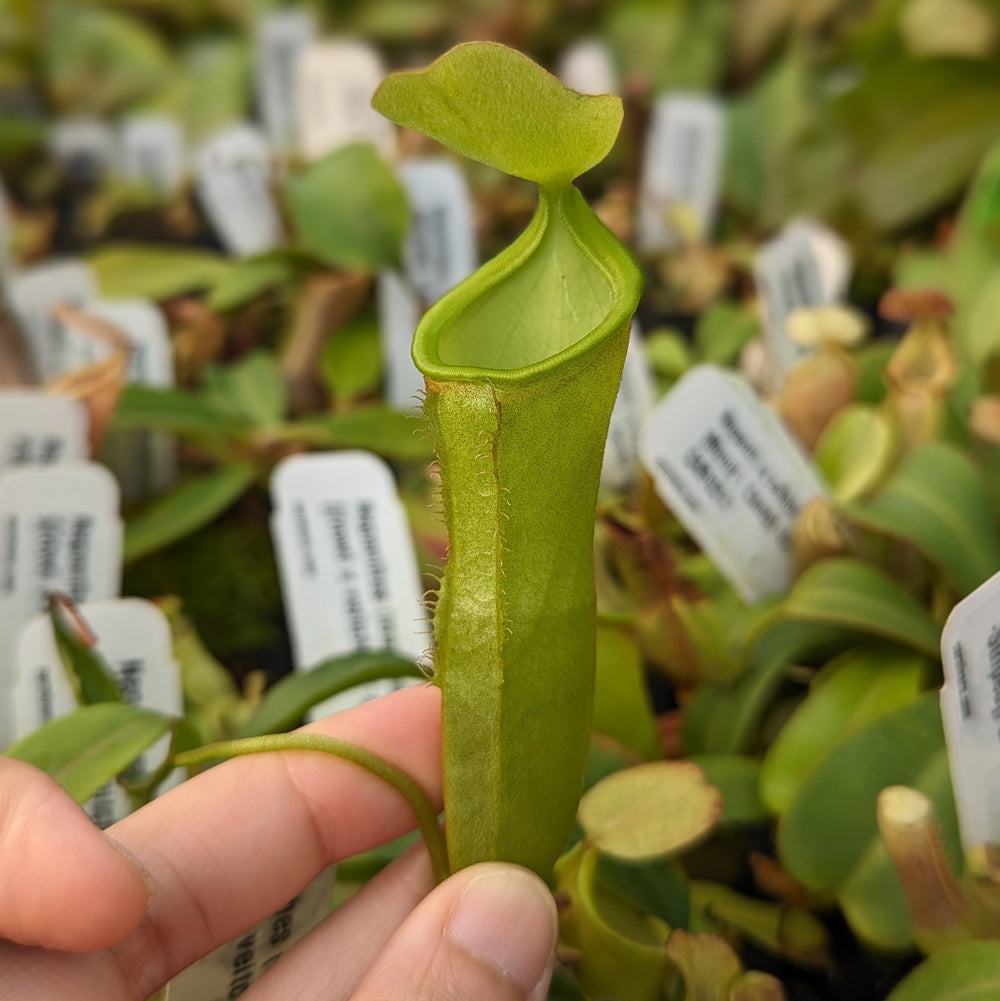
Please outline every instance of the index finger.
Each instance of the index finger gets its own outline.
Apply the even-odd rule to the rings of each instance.
[[[152,904],[136,930],[114,949],[116,962],[138,997],[145,997],[173,975],[284,905],[327,865],[398,836],[415,827],[411,809],[395,790],[355,765],[323,754],[293,751],[233,759],[188,781],[112,827],[108,833],[143,863],[154,884]],[[413,686],[304,728],[358,744],[389,760],[412,775],[439,806],[441,791],[439,690],[429,686]]]

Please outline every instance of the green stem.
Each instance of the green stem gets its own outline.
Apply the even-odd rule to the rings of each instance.
[[[393,787],[409,804],[415,815],[418,827],[429,852],[436,880],[440,883],[450,875],[445,839],[438,822],[436,810],[420,785],[408,774],[376,754],[345,741],[315,734],[278,734],[219,742],[177,754],[173,764],[184,767],[201,764],[217,759],[259,753],[296,750],[324,752],[361,767]]]
[[[177,741],[178,730],[176,726],[171,729],[170,747],[166,756],[159,766],[152,772],[135,781],[130,781],[126,779],[119,779],[124,788],[133,811],[137,810],[146,805],[150,802],[156,789],[171,773],[176,768],[174,751]]]

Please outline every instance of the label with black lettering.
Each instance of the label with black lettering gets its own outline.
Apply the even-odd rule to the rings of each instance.
[[[228,127],[208,139],[199,149],[196,156],[196,181],[199,198],[212,227],[229,253],[238,257],[251,256],[269,251],[281,242],[284,234],[271,187],[272,180],[269,148],[263,134],[249,123],[240,123]]]
[[[166,1001],[232,1001],[240,996],[284,954],[331,912],[330,900],[335,870],[331,866],[309,884],[300,894],[272,915],[257,924],[232,941],[218,948],[172,979],[168,985]]]
[[[826,492],[822,481],[779,418],[765,407],[741,377],[704,364],[687,373],[649,415],[639,452],[661,498],[743,599],[748,604],[789,587],[792,572],[791,533],[798,512],[807,501]]]
[[[109,124],[97,118],[82,116],[63,119],[54,123],[49,134],[49,148],[55,161],[59,164],[68,177],[79,184],[92,184],[98,182],[112,164],[115,151],[114,132]]]
[[[390,468],[374,454],[357,451],[290,456],[277,465],[270,484],[274,511],[271,524],[296,670],[307,670],[327,659],[359,651],[390,648],[414,659],[421,657],[429,643],[411,531]],[[313,719],[358,703],[401,686],[393,679],[360,688],[319,705],[313,711]]]
[[[787,335],[786,322],[790,313],[796,309],[833,303],[844,295],[851,272],[850,253],[845,243],[830,230],[811,220],[796,220],[786,226],[777,237],[765,243],[757,255],[754,266],[755,279],[762,300],[765,342],[771,359],[780,375],[807,353],[808,349],[794,343]]]
[[[316,42],[303,49],[297,58],[295,88],[300,149],[307,160],[315,160],[340,147],[355,142],[370,142],[387,161],[396,157],[396,128],[391,122],[371,107],[372,96],[384,77],[385,71],[381,58],[373,47],[363,42],[339,40]]]
[[[130,116],[123,121],[119,129],[118,144],[118,170],[126,184],[143,187],[159,196],[166,198],[175,194],[183,184],[185,168],[185,143],[180,123],[174,118],[164,115],[145,114]]]
[[[256,85],[258,112],[273,150],[287,154],[295,149],[299,135],[296,93],[296,63],[301,52],[315,40],[317,32],[312,12],[302,7],[268,11],[260,17],[256,26]]]
[[[0,473],[22,466],[45,465],[87,458],[87,440],[88,420],[86,410],[79,401],[53,395],[34,389],[1,389],[0,394]]]
[[[574,43],[563,52],[559,60],[556,74],[565,86],[580,93],[593,95],[618,94],[620,89],[618,77],[609,48],[603,41],[597,38],[591,38]]]
[[[425,386],[424,379],[413,361],[411,353],[412,340],[422,312],[420,300],[408,278],[397,271],[388,269],[378,273],[376,285],[376,308],[386,372],[385,396],[388,402],[397,409],[412,410],[419,408]]]
[[[90,267],[81,260],[70,258],[62,258],[21,269],[10,278],[7,284],[7,293],[12,310],[24,337],[36,378],[40,381],[45,381],[57,374],[65,348],[65,330],[53,314],[53,307],[60,304],[77,307],[98,296],[99,291],[96,279]]]
[[[99,299],[87,303],[82,312],[115,328],[127,342],[129,350],[127,382],[168,389],[174,385],[173,357],[166,321],[162,312],[151,300],[139,298]],[[160,493],[172,486],[177,477],[177,451],[175,438],[168,433],[148,431],[112,431],[104,441],[101,458],[113,471],[120,484],[123,503],[127,503]],[[110,342],[94,335],[71,319],[63,322],[65,331],[62,369],[69,370],[98,362],[108,357],[115,348]]]
[[[849,246],[837,233],[818,221],[807,218],[795,218],[784,227],[783,233],[803,233],[810,244],[813,258],[819,271],[820,283],[827,302],[833,302],[846,297],[853,267],[852,254]]]
[[[67,594],[76,604],[117,597],[120,589],[122,533],[117,483],[105,466],[87,462],[66,462],[53,465],[22,467],[0,475],[0,692],[7,693],[11,690],[15,649],[22,629],[33,617],[46,611],[48,595],[55,590]],[[0,746],[6,746],[13,738],[10,699],[0,697]]]
[[[696,94],[673,94],[659,99],[654,106],[642,161],[636,236],[639,248],[645,252],[672,250],[687,242],[704,240],[710,232],[716,213],[725,136],[725,114],[721,103],[713,97]],[[679,213],[686,214],[684,221],[679,221]]]
[[[464,174],[453,160],[441,156],[403,162],[398,169],[398,175],[408,197],[413,214],[410,228],[403,246],[403,260],[409,280],[426,305],[430,305],[474,271],[478,265],[476,249],[472,204]]]
[[[1000,842],[1000,574],[996,574],[956,605],[949,616],[942,632],[941,647],[944,678],[940,700],[953,789],[963,847],[968,851],[972,846]]]
[[[136,597],[85,603],[78,610],[97,640],[94,646],[120,684],[125,701],[173,716],[183,715],[180,669],[173,657],[170,627],[163,612],[151,602]],[[21,632],[16,659],[17,680],[13,691],[15,740],[26,736],[45,723],[77,708],[73,688],[60,660],[49,616],[34,617]],[[111,782],[86,804],[87,811],[102,830],[131,813],[128,797],[120,786]],[[148,749],[128,771],[137,778],[149,774],[162,764],[170,749],[169,734]],[[179,769],[158,787],[158,795],[179,783],[184,775]]]
[[[611,415],[601,474],[601,484],[612,489],[627,490],[636,482],[639,464],[639,444],[642,427],[653,405],[655,385],[651,370],[645,354],[637,321],[633,319],[618,395]]]

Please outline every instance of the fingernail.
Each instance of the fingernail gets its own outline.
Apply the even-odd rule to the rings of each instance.
[[[492,964],[521,988],[529,1001],[545,997],[553,965],[558,933],[556,909],[551,893],[537,876],[517,866],[486,864],[482,873],[473,878],[451,912],[445,930],[445,936],[475,958]]]

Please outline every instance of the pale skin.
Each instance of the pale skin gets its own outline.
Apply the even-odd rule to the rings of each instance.
[[[328,865],[400,835],[414,826],[408,806],[394,790],[351,764],[314,752],[282,752],[232,760],[181,785],[102,834],[53,780],[28,765],[0,756],[0,1001],[144,1001],[176,972],[283,906]],[[550,893],[536,876],[514,866],[492,863],[469,867],[435,888],[427,855],[421,845],[403,856],[300,942],[242,996],[243,1001],[348,1001],[540,1001],[546,997],[557,937],[555,908]],[[440,697],[433,687],[413,687],[314,724],[305,729],[352,741],[408,770],[440,806]]]

